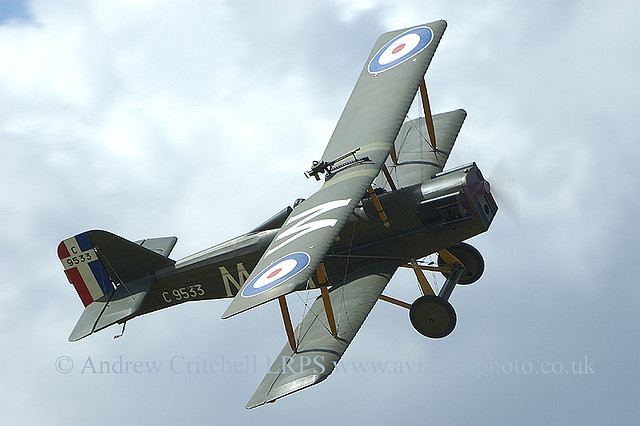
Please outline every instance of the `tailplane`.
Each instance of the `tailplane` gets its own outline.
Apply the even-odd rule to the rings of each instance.
[[[65,269],[65,273],[69,281],[75,288],[86,309],[83,313],[69,339],[74,341],[117,322],[123,322],[135,314],[138,310],[155,279],[155,272],[160,269],[171,266],[176,262],[167,257],[177,241],[176,237],[156,238],[132,242],[106,231],[92,230],[66,239],[58,245],[58,255]]]

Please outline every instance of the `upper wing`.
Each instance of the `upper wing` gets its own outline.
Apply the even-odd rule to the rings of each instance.
[[[320,382],[329,376],[359,329],[399,265],[384,263],[377,263],[364,268],[348,276],[345,284],[331,288],[330,295],[338,334],[335,338],[330,333],[322,300],[318,297],[295,331],[298,349],[295,354],[287,343],[247,404],[246,408],[253,408]]]
[[[383,34],[375,44],[321,159],[314,168],[315,175],[323,171],[328,172],[322,188],[295,208],[222,317],[226,318],[291,292],[304,285],[312,274],[384,163],[446,27],[446,21],[437,22]]]
[[[389,157],[385,163],[397,187],[403,187],[427,181],[435,174],[443,170],[461,127],[466,117],[466,111],[459,109],[454,111],[433,115],[433,119],[437,143],[437,151],[431,148],[424,117],[405,122],[398,133],[395,143],[397,154],[397,165]],[[384,175],[380,175],[375,179],[375,184],[386,189],[391,189]]]

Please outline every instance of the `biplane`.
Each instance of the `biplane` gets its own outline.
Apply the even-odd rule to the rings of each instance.
[[[135,317],[191,301],[231,298],[223,320],[276,299],[282,314],[287,342],[246,406],[256,407],[318,383],[330,375],[378,299],[408,309],[410,322],[422,336],[441,339],[451,333],[456,324],[456,313],[448,300],[455,286],[474,282],[483,274],[484,262],[479,252],[463,240],[487,231],[498,209],[489,185],[475,163],[442,171],[467,114],[463,109],[431,115],[424,76],[447,25],[445,21],[439,21],[382,34],[375,43],[321,159],[314,161],[305,175],[322,182],[320,188],[306,199],[299,199],[247,233],[180,260],[168,258],[178,238],[151,238],[133,242],[102,230],[91,230],[62,241],[57,250],[68,279],[86,307],[68,340],[76,341],[112,325],[125,323]],[[384,295],[383,290],[399,267],[413,268],[422,293],[412,304]],[[319,288],[319,294],[298,326],[293,329],[286,298],[289,293]],[[435,271],[446,277],[437,294],[423,271]],[[407,115],[418,92],[425,116],[408,120]],[[428,263],[421,259],[437,253],[437,261]]]

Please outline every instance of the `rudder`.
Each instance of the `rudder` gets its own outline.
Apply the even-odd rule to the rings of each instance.
[[[115,288],[108,275],[103,265],[100,261],[93,245],[86,232],[64,240],[58,246],[58,255],[65,269],[65,273],[69,281],[75,288],[79,296],[85,307],[106,294],[109,294]]]

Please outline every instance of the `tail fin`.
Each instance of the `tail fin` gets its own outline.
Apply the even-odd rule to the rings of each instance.
[[[173,237],[140,241],[135,243],[105,231],[94,230],[82,233],[64,240],[58,245],[58,255],[65,269],[65,273],[69,281],[75,288],[85,307],[113,291],[116,284],[128,282],[154,273],[160,268],[172,265],[174,261],[166,257],[174,246],[177,239]]]
[[[69,337],[69,341],[75,341],[118,322],[123,322],[135,316],[155,280],[155,271],[172,265],[176,262],[167,257],[178,239],[174,237],[156,238],[132,242],[105,231],[93,230],[63,240],[58,247],[58,254],[69,280],[74,286],[84,305],[85,309]]]

